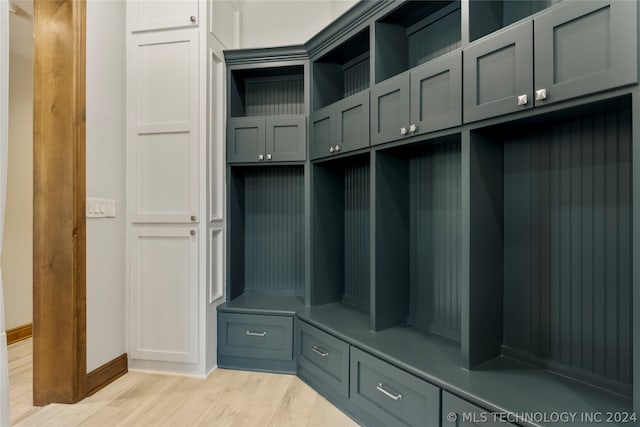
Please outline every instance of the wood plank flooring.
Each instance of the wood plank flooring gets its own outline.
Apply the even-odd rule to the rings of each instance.
[[[88,426],[201,426],[234,427],[350,427],[358,425],[295,376],[218,369],[205,380],[188,377],[133,372],[129,373],[95,394],[74,405],[54,404],[43,407],[32,407],[32,339],[9,345],[10,396],[11,400],[11,424],[17,426]]]

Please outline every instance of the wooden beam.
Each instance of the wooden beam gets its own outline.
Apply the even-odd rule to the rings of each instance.
[[[85,245],[86,231],[85,208],[85,35],[86,5],[84,0],[36,0],[34,18],[34,273],[34,314],[33,323],[34,345],[34,405],[44,405],[50,403],[74,403],[84,398],[86,375],[86,260]]]

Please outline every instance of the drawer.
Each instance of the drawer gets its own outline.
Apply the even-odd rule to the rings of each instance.
[[[385,425],[392,426],[412,426],[431,427],[440,425],[440,389],[352,346],[351,350],[350,375],[350,399],[357,405]]]
[[[501,422],[499,418],[494,419],[492,413],[455,396],[447,392],[442,392],[442,422],[441,427],[470,427],[479,426],[486,427],[497,426],[508,427],[508,426],[517,427],[515,425],[505,422]]]
[[[223,356],[279,360],[293,360],[293,318],[284,316],[272,316],[240,314],[218,313],[219,324],[218,353]]]
[[[342,341],[304,322],[297,320],[296,325],[296,350],[298,366],[314,375],[314,379],[319,380],[339,393],[348,398],[349,386],[349,345]]]

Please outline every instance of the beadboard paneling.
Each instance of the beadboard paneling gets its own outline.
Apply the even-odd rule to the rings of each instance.
[[[461,19],[460,8],[457,9],[413,33],[407,36],[408,50],[409,68],[411,68],[454,50],[460,47],[461,33]]]
[[[368,56],[359,61],[345,68],[343,74],[343,97],[347,97],[369,88],[370,84],[370,61]]]
[[[302,167],[269,167],[267,168],[248,168],[245,175],[245,293],[266,292],[285,295],[304,295],[304,173]]]
[[[302,76],[290,76],[287,78],[280,77],[274,78],[247,78],[245,81],[245,110],[247,116],[286,115],[304,114],[304,82]]]
[[[409,161],[409,254],[410,276],[410,302],[408,323],[418,328],[460,340],[461,220],[461,151],[460,140],[435,145],[427,151],[413,157]]]
[[[344,173],[344,195],[345,199],[344,224],[345,257],[344,262],[345,279],[344,286],[344,302],[366,310],[370,308],[370,268],[369,264],[370,254],[370,168],[368,163],[358,163],[347,166]]]
[[[506,139],[504,146],[504,240],[505,331],[504,343],[508,347],[542,360],[549,361],[592,376],[627,385],[632,383],[631,288],[632,284],[631,159],[631,111],[621,106],[615,110],[595,111],[579,115],[557,124],[549,123],[542,127],[518,129],[518,136]]]

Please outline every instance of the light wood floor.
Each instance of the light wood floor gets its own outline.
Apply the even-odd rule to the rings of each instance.
[[[218,369],[205,380],[187,377],[131,372],[92,396],[75,405],[53,404],[43,407],[32,407],[32,344],[31,339],[9,346],[10,393],[12,425],[21,426],[182,426],[251,427],[350,427],[358,425],[295,376],[226,370]]]

